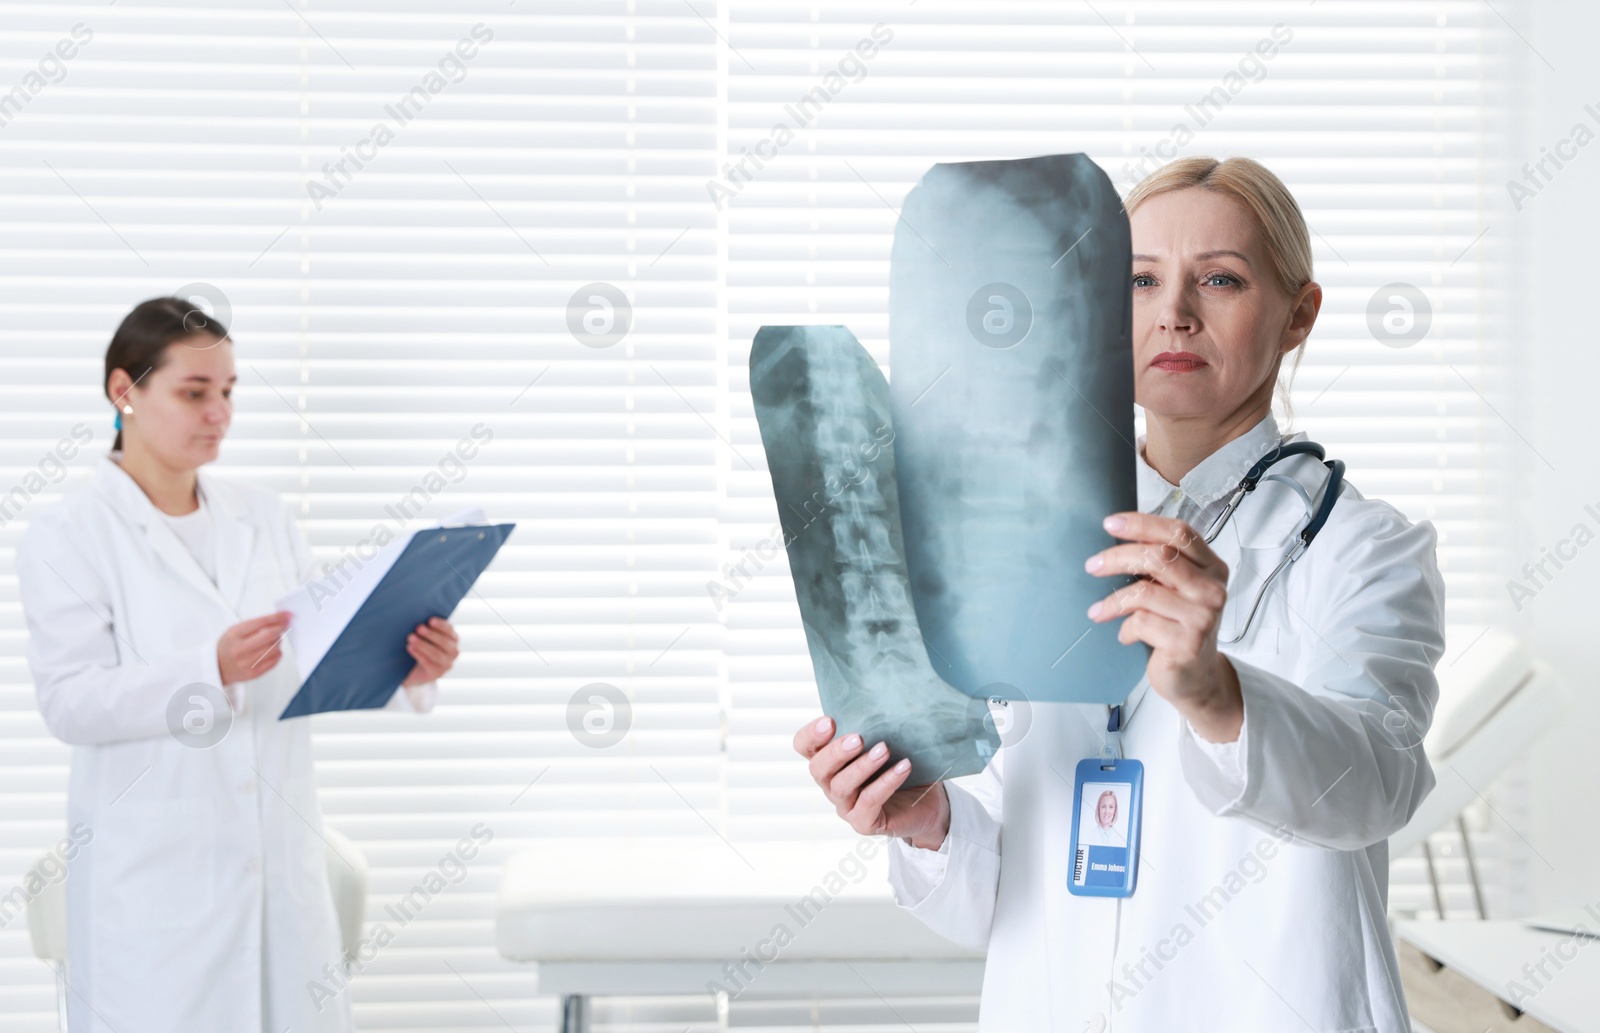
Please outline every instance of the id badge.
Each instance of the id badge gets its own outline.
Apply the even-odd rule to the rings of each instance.
[[[1097,757],[1081,760],[1076,767],[1071,842],[1072,867],[1067,890],[1076,896],[1127,897],[1134,893],[1138,861],[1143,775],[1143,765],[1139,760],[1124,759],[1108,760]]]

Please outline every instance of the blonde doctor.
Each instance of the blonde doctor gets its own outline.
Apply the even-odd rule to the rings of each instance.
[[[203,471],[214,458],[231,421],[234,363],[228,331],[188,301],[160,297],[137,306],[117,329],[106,355],[104,390],[117,409],[120,433],[89,483],[34,519],[18,546],[16,560],[30,639],[28,655],[43,719],[53,735],[74,746],[68,797],[69,827],[87,826],[93,839],[72,861],[67,882],[69,1022],[75,1033],[353,1031],[348,994],[316,1002],[306,990],[343,957],[326,872],[308,721],[276,719],[299,682],[281,647],[288,614],[274,613],[274,602],[313,574],[309,551],[293,519],[273,493]],[[437,618],[407,638],[416,665],[390,707],[431,710],[438,678],[451,668],[459,647],[449,622]]]
[[[1386,919],[1389,835],[1402,828],[1435,781],[1420,745],[1438,696],[1433,667],[1443,650],[1444,587],[1435,561],[1436,531],[1346,483],[1313,546],[1278,577],[1244,636],[1232,645],[1262,584],[1307,518],[1304,502],[1286,487],[1258,488],[1208,546],[1202,536],[1247,468],[1284,441],[1271,407],[1282,358],[1303,347],[1320,307],[1306,226],[1295,200],[1273,173],[1247,158],[1174,160],[1139,185],[1124,202],[1132,225],[1135,395],[1148,429],[1137,443],[1138,511],[1109,515],[1106,529],[1122,542],[1084,560],[1096,575],[1139,574],[1150,578],[1108,594],[1089,619],[1120,621],[1119,640],[1152,647],[1145,677],[1124,706],[1123,754],[1145,764],[1137,888],[1122,900],[1069,895],[1073,770],[1079,759],[1098,756],[1106,735],[1107,707],[1033,704],[1027,733],[1003,746],[985,773],[927,788],[905,787],[906,770],[884,767],[882,747],[834,733],[828,717],[797,731],[794,744],[837,811],[858,832],[890,835],[890,879],[897,902],[951,941],[988,951],[979,1027],[987,1033],[1268,1033],[1400,1033],[1411,1030]],[[1328,469],[1303,454],[1277,463],[1318,502]]]

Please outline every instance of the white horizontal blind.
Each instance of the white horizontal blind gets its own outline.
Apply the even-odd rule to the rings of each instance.
[[[1356,487],[1438,527],[1452,641],[1469,639],[1502,612],[1504,591],[1495,580],[1507,518],[1503,469],[1508,460],[1538,461],[1500,418],[1504,361],[1500,248],[1513,226],[1489,220],[1505,179],[1496,169],[1510,115],[1506,93],[1515,70],[1503,22],[1475,1],[1318,4],[765,3],[734,2],[727,159],[778,152],[745,180],[724,175],[729,236],[729,376],[735,448],[761,452],[747,387],[748,344],[761,324],[845,324],[887,369],[888,260],[899,207],[908,190],[933,163],[1083,151],[1102,166],[1122,194],[1170,157],[1251,155],[1285,179],[1309,222],[1324,306],[1293,385],[1294,424],[1346,462]],[[731,689],[730,804],[735,827],[749,834],[823,833],[840,824],[790,757],[789,737],[819,707],[786,563],[759,559],[776,515],[767,474],[732,466],[728,560],[756,573],[726,608]],[[1396,280],[1416,285],[1433,309],[1428,335],[1408,348],[1380,342],[1368,328],[1368,300]],[[1430,909],[1420,859],[1398,859],[1390,902],[1399,909]],[[1441,836],[1441,867],[1453,911],[1470,906],[1458,851]],[[1492,881],[1503,844],[1490,827],[1479,856]],[[797,103],[820,86],[828,99],[816,112]],[[887,36],[871,57],[858,58],[857,44]]]
[[[133,303],[201,280],[218,287],[230,308],[240,377],[235,420],[218,471],[274,488],[295,504],[320,561],[402,525],[408,495],[432,518],[474,503],[520,527],[455,617],[465,648],[434,715],[363,714],[314,719],[325,818],[363,847],[374,869],[368,917],[375,921],[479,821],[493,831],[493,844],[356,978],[353,1001],[362,1029],[459,1028],[551,1021],[530,970],[498,958],[491,926],[499,863],[512,848],[600,833],[703,835],[721,817],[720,629],[703,587],[716,562],[719,510],[715,223],[698,183],[711,173],[717,122],[716,37],[693,8],[678,2],[559,3],[249,0],[101,5],[0,4],[0,83],[7,90],[80,22],[93,37],[0,131],[0,353],[4,353],[2,485],[16,483],[79,421],[96,435],[64,485],[51,485],[4,527],[3,681],[0,685],[0,886],[9,889],[62,828],[67,750],[46,735],[34,707],[9,552],[26,521],[110,446],[110,412],[99,392],[101,358],[113,327]],[[49,971],[31,958],[22,920],[0,929],[0,1027],[54,1029]],[[616,686],[632,703],[632,729],[615,749],[589,749],[569,731],[568,700],[596,681]],[[579,341],[569,329],[569,298],[593,283],[611,284],[633,311],[623,339]],[[605,330],[587,298],[578,297],[579,330]],[[448,453],[474,437],[481,448],[465,463]]]

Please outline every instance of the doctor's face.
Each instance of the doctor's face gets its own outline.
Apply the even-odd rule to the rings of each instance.
[[[1274,276],[1253,218],[1233,199],[1194,187],[1151,196],[1131,215],[1133,340],[1136,400],[1146,411],[1170,417],[1205,416],[1220,419],[1269,406],[1281,358],[1305,339],[1315,318],[1322,292],[1315,283],[1305,285],[1296,299],[1286,296]]]
[[[176,469],[192,469],[216,459],[222,440],[231,424],[232,408],[231,395],[236,378],[231,341],[203,335],[170,344],[163,353],[162,362],[125,396],[124,402],[134,409],[133,415],[124,417],[124,438],[137,434],[140,444],[166,465]]]

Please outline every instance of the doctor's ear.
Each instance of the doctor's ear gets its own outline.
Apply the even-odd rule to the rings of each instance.
[[[126,370],[118,368],[112,370],[107,378],[106,393],[116,410],[125,415],[132,415],[131,398],[136,383]]]
[[[1286,355],[1306,342],[1313,328],[1321,308],[1323,297],[1322,287],[1314,281],[1307,281],[1290,301],[1290,310],[1283,337],[1280,343],[1280,355]]]

